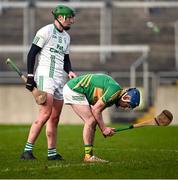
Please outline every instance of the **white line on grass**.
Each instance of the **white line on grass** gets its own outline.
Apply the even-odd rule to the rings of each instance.
[[[43,170],[51,169],[62,168],[75,167],[90,166],[95,166],[96,164],[100,164],[98,163],[84,163],[80,162],[82,163],[72,164],[63,164],[47,165],[43,165],[45,166],[38,168],[40,167],[33,167],[29,168],[28,166],[28,171],[32,171],[41,169],[41,170],[45,169]],[[25,170],[22,168],[17,169],[17,168],[12,169],[10,168],[4,168],[6,169],[1,169],[0,172],[5,172],[14,171],[18,172],[23,171]],[[107,163],[105,164],[110,164],[111,162]],[[25,169],[26,171],[26,168]]]

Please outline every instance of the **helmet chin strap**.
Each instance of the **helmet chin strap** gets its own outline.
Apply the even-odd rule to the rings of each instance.
[[[68,30],[71,28],[67,26],[68,27],[63,26],[61,22],[56,18],[55,18],[62,28],[67,31]]]
[[[54,19],[57,20],[57,21],[63,29],[67,31],[68,29],[69,31],[70,27],[64,27],[60,21],[56,18]],[[52,12],[52,13],[55,18],[55,15],[53,11]]]
[[[116,103],[116,107],[119,107],[119,103],[122,98],[127,92],[126,90],[122,90]]]

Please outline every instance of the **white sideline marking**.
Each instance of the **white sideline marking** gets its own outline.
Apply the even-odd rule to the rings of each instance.
[[[48,166],[47,165],[39,168],[28,168],[28,171],[32,171],[38,169],[39,171],[39,169],[43,170],[42,169],[46,170],[48,169],[63,168],[73,167],[80,166],[78,167],[82,166],[80,167],[85,166],[92,166],[97,164],[95,163],[86,163],[80,162],[82,163],[74,164],[59,164]],[[14,169],[6,168],[5,169],[1,169],[0,173],[1,172],[5,172],[14,171],[21,172],[19,171],[24,171],[24,169],[16,169],[18,168]],[[107,163],[105,164],[109,164],[111,163]]]
[[[43,165],[45,166],[39,168],[41,169],[47,170],[48,169],[63,168],[74,167],[91,166],[95,166],[96,164],[98,165],[100,164],[101,166],[102,163],[97,164],[98,163],[86,163],[80,162],[82,163],[72,164],[58,164],[47,166],[49,165]],[[149,150],[143,150],[146,151],[150,152],[148,151],[155,152],[153,151],[157,152],[159,151],[166,152],[176,152],[177,154],[178,150],[174,149],[151,149]],[[16,169],[18,168],[14,169],[6,168],[5,169],[1,169],[0,172],[5,172],[14,171],[21,172],[19,171],[24,171],[24,169]],[[131,149],[127,148],[129,149],[119,149],[119,151],[140,151],[140,149],[130,148]],[[118,161],[114,162],[105,163],[105,165],[107,165],[111,166],[113,164],[119,164],[122,162],[116,162]],[[105,151],[118,151],[118,149],[112,148],[105,148]],[[28,168],[28,171],[32,171],[38,169],[40,169],[38,168]],[[98,149],[103,150],[102,148],[98,148]]]

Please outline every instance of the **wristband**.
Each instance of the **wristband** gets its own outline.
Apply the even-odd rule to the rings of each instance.
[[[26,76],[30,77],[34,77],[34,75],[33,74],[29,74]]]

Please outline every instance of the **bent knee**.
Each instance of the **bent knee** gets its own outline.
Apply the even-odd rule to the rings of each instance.
[[[34,121],[35,124],[45,124],[50,117],[50,112],[45,112],[42,114],[41,112],[39,115],[37,119],[37,120]]]
[[[35,125],[39,126],[43,126],[46,122],[46,120],[42,119],[37,119],[39,120],[35,120],[34,123]]]
[[[42,118],[43,119],[48,120],[49,119],[51,114],[51,110],[47,110],[49,111],[41,112],[40,115]]]

